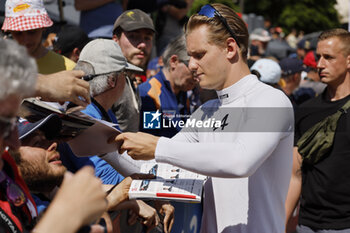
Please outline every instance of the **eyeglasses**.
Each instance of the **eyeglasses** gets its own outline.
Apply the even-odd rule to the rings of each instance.
[[[231,35],[235,40],[238,46],[240,47],[240,45],[234,32],[229,26],[226,20],[214,7],[209,4],[205,5],[204,5],[198,13],[198,15],[200,15],[205,16],[209,18],[214,18],[216,15],[221,22],[222,22],[225,27],[229,32]]]
[[[11,135],[11,134],[15,129],[17,125],[18,119],[17,117],[9,118],[4,117],[0,116],[0,136],[4,139],[8,139]]]
[[[21,206],[26,203],[27,200],[25,195],[21,188],[9,177],[2,171],[0,171],[0,185],[6,189],[6,194],[8,201],[10,201],[13,205],[17,207]]]
[[[86,75],[81,78],[82,79],[86,81],[90,81],[94,79],[94,78],[99,76],[106,75],[114,74],[114,73],[118,75],[121,73],[125,73],[126,75],[126,73],[123,69],[122,71],[114,72],[110,72],[104,73],[94,74]]]
[[[96,77],[104,75],[110,74],[110,72],[107,73],[93,74],[82,76],[84,77],[80,78],[86,81],[90,81]]]

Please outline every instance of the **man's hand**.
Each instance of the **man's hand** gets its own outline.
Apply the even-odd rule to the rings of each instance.
[[[135,224],[137,219],[142,218],[141,223],[147,226],[147,233],[149,232],[159,224],[159,217],[155,209],[147,204],[140,200],[136,200],[130,212],[131,214],[127,222],[131,225]]]
[[[111,211],[116,209],[118,205],[119,204],[124,201],[129,199],[128,193],[132,180],[130,177],[126,177],[123,181],[116,186],[108,195],[107,197],[108,203],[108,210]]]
[[[174,222],[174,216],[175,208],[167,201],[156,201],[155,203],[155,207],[159,213],[160,214],[164,216],[163,224],[164,228],[164,233],[170,233]]]
[[[47,101],[58,102],[62,102],[69,101],[81,106],[86,107],[90,102],[90,96],[89,83],[80,78],[84,75],[84,71],[75,70],[70,71],[64,71],[48,75],[39,75],[38,78],[36,88],[36,95],[42,97],[43,100]]]
[[[95,177],[93,168],[89,167],[84,167],[77,172],[74,176],[66,174],[58,192],[45,213],[34,229],[38,232],[76,232],[81,226],[88,225],[100,217],[107,208],[106,194],[102,188],[102,184],[100,180]]]
[[[120,155],[121,154],[125,151],[127,151],[128,155],[132,157],[133,159],[138,160],[149,160],[154,159],[155,155],[155,150],[159,137],[153,136],[154,135],[139,132],[137,133],[123,133],[118,135],[114,140],[119,144],[121,144],[119,151]]]

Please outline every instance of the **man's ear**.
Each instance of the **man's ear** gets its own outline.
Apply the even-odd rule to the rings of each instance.
[[[347,59],[347,63],[346,66],[349,72],[350,70],[350,55],[348,55],[346,61]]]
[[[169,60],[169,66],[171,69],[175,69],[178,63],[180,62],[178,56],[176,55],[172,55]]]
[[[114,88],[116,85],[116,79],[119,77],[114,75],[113,76],[109,76],[107,80],[108,84],[111,88]]]
[[[118,35],[113,34],[112,40],[115,40],[113,41],[118,42],[119,40],[117,36]]]
[[[226,48],[227,54],[227,58],[231,60],[232,59],[236,56],[238,55],[239,49],[237,42],[231,37],[229,37],[226,41]]]
[[[74,59],[79,60],[79,58],[81,51],[79,48],[74,48],[71,54],[71,57],[76,58]]]

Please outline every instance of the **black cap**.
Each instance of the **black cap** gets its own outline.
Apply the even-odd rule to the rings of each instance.
[[[31,123],[28,121],[22,118],[20,121],[18,126],[19,138],[21,140],[25,138],[38,129],[39,129],[45,133],[46,138],[50,140],[56,138],[60,133],[61,128],[62,130],[62,122],[59,116],[55,114],[50,114],[49,116],[33,123]]]
[[[282,70],[282,76],[286,76],[300,72],[304,70],[303,63],[304,62],[297,58],[290,58],[289,57],[282,59],[279,63],[279,64]]]
[[[74,48],[77,48],[82,49],[90,40],[85,32],[80,28],[76,26],[70,25],[65,25],[61,30],[56,36],[56,37],[53,43],[53,47],[54,51],[60,54],[65,54],[73,51]]]
[[[132,31],[140,29],[149,29],[155,32],[155,30],[153,22],[150,16],[148,15],[144,12],[138,9],[134,9],[123,12],[119,17],[118,17],[114,24],[113,30],[114,32],[116,28],[120,27],[125,31]]]

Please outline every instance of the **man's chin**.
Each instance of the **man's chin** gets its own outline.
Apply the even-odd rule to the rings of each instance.
[[[134,58],[136,59],[133,59],[130,63],[145,70],[146,65],[147,63],[147,59],[140,59]]]

